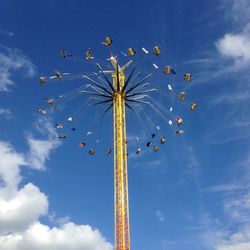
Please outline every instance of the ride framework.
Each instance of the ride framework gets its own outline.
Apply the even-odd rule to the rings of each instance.
[[[132,62],[130,59],[122,68],[118,63],[117,58],[112,55],[108,60],[112,63],[113,70],[104,71],[101,67],[99,63],[95,63],[99,71],[89,74],[81,74],[78,76],[74,76],[68,73],[61,73],[55,70],[55,75],[48,78],[44,76],[40,76],[40,83],[43,87],[45,83],[54,80],[71,80],[80,77],[90,82],[90,84],[85,84],[76,90],[78,94],[86,94],[90,96],[89,99],[93,102],[89,106],[101,105],[107,106],[103,114],[113,109],[114,156],[114,250],[130,250],[130,234],[129,211],[128,173],[127,160],[127,149],[126,126],[126,108],[136,113],[135,108],[143,104],[149,105],[162,116],[162,111],[159,111],[150,98],[149,93],[158,90],[155,88],[148,88],[149,84],[148,81],[152,75],[148,73],[143,79],[140,72],[134,76],[137,65],[134,66],[126,78],[125,72]],[[65,96],[62,95],[56,98],[47,98],[46,102],[52,106],[51,110],[55,110],[60,102]],[[171,119],[175,119],[178,128],[183,122],[183,118],[176,116],[167,121],[171,127],[173,123]],[[170,66],[164,66],[163,74],[176,74],[175,70]],[[129,48],[127,53],[120,52],[125,56],[133,57],[136,53],[135,48]],[[73,57],[73,55],[68,53],[65,49],[61,49],[61,55],[64,59]],[[86,59],[90,61],[94,61],[94,56],[89,48],[86,52]],[[109,47],[113,42],[108,35],[102,44]],[[184,103],[187,94],[182,91],[178,95],[178,99]],[[184,73],[184,79],[187,83],[193,79],[191,73]],[[158,56],[161,52],[159,46],[155,46],[153,50],[154,56]],[[196,103],[189,103],[189,109],[193,111],[196,110]],[[38,111],[40,114],[45,115],[47,111],[43,108],[39,108]],[[64,125],[56,122],[55,128],[59,129],[63,129]],[[182,135],[184,130],[175,130],[175,135]],[[91,156],[95,154],[95,149],[91,148],[88,152]],[[169,92],[173,92],[172,85],[167,84],[167,88]],[[161,136],[160,143],[163,144],[166,142],[166,138]],[[68,137],[61,134],[58,138],[64,140]],[[159,147],[154,144],[153,151],[157,152]],[[142,149],[139,146],[136,151],[136,155],[140,153]],[[82,142],[78,145],[81,147],[86,147],[86,143]],[[151,147],[152,142],[147,142],[145,147]],[[172,118],[173,107],[170,107],[169,112]],[[144,47],[142,51],[146,54],[150,53]],[[153,63],[153,68],[158,69],[158,65]],[[69,117],[67,121],[72,122],[73,118]],[[85,134],[92,135],[91,130]],[[112,80],[107,76],[109,73],[112,77]],[[150,137],[155,138],[155,132]],[[94,76],[98,79],[96,80],[90,76]],[[108,155],[112,152],[109,148]],[[75,131],[75,128],[71,128],[71,131]],[[160,126],[155,127],[159,130]]]

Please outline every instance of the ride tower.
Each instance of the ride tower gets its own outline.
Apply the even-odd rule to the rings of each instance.
[[[127,67],[120,68],[116,60],[112,62],[114,68],[116,65],[117,71],[112,73],[113,85],[114,90],[113,93],[113,116],[114,138],[114,250],[130,250],[130,238],[129,215],[128,185],[127,153],[126,128],[126,111],[125,107],[126,103],[126,94],[124,86],[125,76],[124,71]]]
[[[126,130],[126,111],[131,110],[139,117],[136,109],[142,105],[146,105],[167,121],[170,126],[174,126],[173,122],[175,119],[178,129],[174,132],[177,136],[184,134],[184,130],[179,128],[183,123],[183,119],[172,112],[174,107],[170,107],[168,111],[150,96],[150,93],[156,91],[161,94],[155,87],[151,88],[150,81],[152,73],[147,74],[140,72],[134,74],[138,64],[135,64],[127,77],[124,72],[132,62],[132,60],[128,61],[124,66],[120,67],[115,57],[111,53],[111,57],[107,59],[112,63],[113,70],[103,70],[100,64],[96,61],[90,49],[86,50],[86,60],[96,64],[98,71],[94,72],[87,72],[75,75],[70,73],[55,71],[54,75],[48,77],[43,75],[39,79],[40,85],[43,86],[52,81],[58,81],[79,79],[84,79],[87,83],[72,91],[54,98],[46,98],[46,102],[50,107],[45,109],[42,107],[37,110],[41,115],[45,115],[49,111],[54,112],[59,105],[83,94],[89,95],[86,107],[92,107],[98,105],[106,108],[103,112],[102,117],[109,111],[113,110],[114,155],[114,250],[130,250],[129,202],[128,191],[127,147]],[[178,92],[169,84],[167,84],[168,92],[171,93],[171,97],[177,97],[181,102],[186,103],[184,91]],[[162,73],[169,75],[176,75],[177,73],[171,65],[166,65]],[[149,141],[145,146],[157,152],[159,148],[156,141]],[[69,53],[63,48],[60,55],[64,59],[73,57],[73,54]],[[185,83],[192,82],[192,75],[187,72],[183,74]],[[109,46],[113,43],[108,35],[102,45]],[[160,53],[160,46],[155,46],[152,53],[158,57]],[[132,48],[128,48],[128,55],[132,58],[135,54],[136,50]],[[197,104],[192,102],[188,106],[191,111],[197,110]],[[68,133],[57,136],[59,140],[64,140],[68,137]],[[90,148],[87,153],[93,156],[95,153],[95,148]],[[167,138],[160,136],[160,143],[165,144]],[[78,145],[82,148],[86,147],[86,142],[82,142]],[[56,124],[56,128],[62,130],[63,124]],[[147,55],[149,51],[142,47],[142,51]],[[142,150],[139,146],[136,151],[136,155]],[[109,149],[107,155],[111,155],[113,149]],[[154,70],[158,69],[157,65],[153,63]],[[150,140],[157,135],[153,132]],[[67,121],[72,122],[72,117],[70,116]],[[111,74],[112,80],[106,75]],[[157,124],[156,129],[161,129]],[[126,56],[127,54],[120,52]],[[77,114],[73,115],[77,118]],[[150,119],[145,112],[146,116]]]

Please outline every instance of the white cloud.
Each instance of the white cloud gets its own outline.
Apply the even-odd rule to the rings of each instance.
[[[17,187],[21,180],[20,171],[20,166],[23,166],[27,164],[27,163],[23,155],[15,152],[11,145],[8,143],[0,141],[0,156],[1,154],[0,161],[0,197],[4,197],[5,194],[7,198],[8,197],[16,193]]]
[[[236,103],[245,102],[249,100],[250,96],[250,92],[249,92],[246,90],[242,91],[238,91],[227,93],[222,94],[216,98],[212,101],[213,104],[224,103]]]
[[[34,65],[27,56],[23,54],[21,50],[15,49],[7,48],[3,46],[0,46],[1,51],[0,52],[0,91],[9,91],[10,87],[15,84],[14,83],[12,79],[12,73],[18,71],[22,71],[23,75],[27,77],[32,77],[35,73],[35,67]]]
[[[237,183],[233,184],[219,185],[211,187],[208,191],[217,192],[221,192],[226,193],[223,200],[224,216],[220,216],[225,218],[225,222],[223,225],[219,224],[219,228],[209,228],[208,234],[212,235],[215,233],[219,234],[216,242],[213,237],[207,242],[212,242],[212,249],[219,250],[250,250],[250,204],[249,179],[248,173],[249,169],[249,155],[247,155],[247,158],[241,162],[237,162],[237,170],[242,165],[247,167],[246,171],[244,171],[244,176],[241,177]]]
[[[41,193],[39,189],[31,183],[29,183],[18,191],[13,196],[6,199],[0,197],[0,232],[5,234],[10,232],[14,232],[27,229],[27,227],[41,216],[47,214],[48,205],[48,201],[46,196],[42,193]]]
[[[224,207],[225,211],[230,217],[232,219],[236,220],[237,222],[246,221],[250,221],[250,193],[248,193],[244,195],[237,198],[232,199],[224,201]]]
[[[218,236],[217,242],[212,239],[208,242],[213,242],[213,249],[220,250],[249,250],[250,248],[250,193],[247,192],[243,195],[237,195],[237,193],[232,196],[228,197],[224,201],[224,209],[225,215],[229,216],[229,229],[225,230],[225,225],[220,230],[214,231],[212,228],[208,233],[212,235],[217,232]]]
[[[106,241],[106,240],[100,233],[97,229],[93,229],[90,225],[77,225],[73,223],[68,223],[58,228],[58,227],[49,228],[49,227],[38,222],[36,222],[28,228],[25,232],[8,235],[0,237],[0,248],[3,250],[45,250],[43,249],[52,250],[93,250],[112,250],[112,245]]]
[[[215,43],[217,49],[220,54],[225,58],[232,59],[234,63],[227,71],[233,71],[233,72],[244,69],[250,65],[250,2],[247,0],[232,0],[227,2],[225,9],[229,16],[234,18],[232,20],[237,31],[233,32],[227,33]],[[241,31],[239,32],[239,28]]]
[[[184,144],[184,146],[182,150],[184,150],[185,153],[182,154],[185,155],[185,160],[186,166],[182,171],[182,175],[184,175],[184,178],[181,178],[181,181],[185,181],[190,180],[197,184],[197,187],[199,187],[200,177],[200,164],[198,159],[194,148],[190,145]]]
[[[47,140],[42,140],[34,139],[33,136],[29,136],[28,139],[28,144],[30,148],[29,154],[29,158],[28,159],[32,168],[40,169],[44,169],[45,167],[45,161],[49,159],[49,156],[52,150],[53,150],[59,145],[59,141],[55,139],[48,138]]]
[[[27,141],[29,148],[28,158],[28,162],[29,162],[31,167],[37,169],[41,170],[45,169],[45,164],[46,160],[49,160],[50,153],[58,147],[61,143],[58,139],[58,136],[55,130],[52,126],[50,122],[49,122],[44,119],[40,119],[36,124],[36,127],[38,131],[44,135],[47,135],[47,139],[43,140],[35,139],[33,135],[28,135],[27,137]]]
[[[67,223],[70,222],[70,218],[71,220],[70,216],[58,217],[57,217],[55,213],[53,213],[48,216],[48,217],[50,221],[54,224],[58,225],[62,225]]]
[[[0,141],[0,184],[0,233],[7,233],[13,230],[20,230],[26,227],[40,216],[46,213],[48,204],[47,199],[44,194],[41,193],[37,187],[30,183],[29,183],[19,190],[18,191],[18,186],[22,179],[20,175],[20,167],[28,164],[23,154],[20,154],[16,152],[9,143],[3,142]]]
[[[223,243],[219,244],[216,248],[216,250],[249,250],[250,248],[250,228],[248,227],[245,228],[235,233],[230,236],[229,240],[224,240]]]
[[[250,248],[250,192],[245,192],[247,193],[243,195],[239,195],[235,194],[229,198],[223,201],[224,203],[224,209],[225,215],[229,216],[229,225],[228,229],[225,225],[219,229],[215,230],[214,228],[210,228],[207,232],[208,235],[212,235],[212,238],[208,238],[208,244],[212,242],[212,249],[219,250],[249,250]],[[214,234],[217,234],[217,240],[215,240]]]
[[[164,215],[160,210],[156,210],[155,213],[159,221],[159,222],[163,222],[165,220],[165,216]]]
[[[242,24],[243,24],[249,21],[250,19],[250,5],[249,0],[232,0],[232,9],[231,11],[233,15],[234,20],[239,23]]]
[[[88,225],[78,225],[71,222],[69,216],[60,218],[56,218],[48,213],[49,202],[47,196],[36,186],[32,183],[22,184],[22,178],[19,170],[24,166],[40,170],[45,168],[44,164],[49,158],[51,151],[60,145],[57,139],[57,134],[51,123],[45,120],[39,120],[36,126],[37,130],[48,137],[46,140],[35,139],[33,135],[27,135],[27,142],[29,146],[29,152],[25,154],[17,153],[13,147],[9,143],[0,141],[0,234],[0,250],[41,250],[45,249],[52,250],[66,250],[70,249],[75,250],[113,250],[112,246],[101,234],[98,230]],[[38,220],[43,216],[48,217],[52,223],[59,226],[49,227]]]
[[[250,62],[250,37],[249,28],[247,28],[241,33],[234,34],[232,33],[225,34],[223,38],[219,39],[216,43],[216,46],[220,54],[225,57],[233,59],[234,63],[234,65],[237,69],[239,68],[246,67]]]
[[[12,111],[11,113],[10,109],[6,108],[1,108],[0,106],[0,116],[2,116],[6,119],[8,120],[12,118]]]
[[[1,29],[0,30],[0,34],[10,36],[10,37],[14,36],[14,33],[12,32]]]

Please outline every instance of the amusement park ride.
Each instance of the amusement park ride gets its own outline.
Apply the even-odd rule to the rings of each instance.
[[[134,77],[136,64],[126,78],[126,71],[133,61],[129,60],[124,66],[120,66],[116,57],[111,54],[110,61],[112,65],[113,69],[106,71],[102,69],[99,63],[95,63],[99,71],[92,74],[99,80],[95,80],[86,74],[81,75],[80,77],[89,81],[90,83],[77,90],[78,92],[88,94],[94,100],[99,100],[91,105],[108,105],[103,114],[113,109],[114,157],[114,250],[130,250],[130,235],[129,212],[128,183],[127,152],[126,123],[126,108],[135,112],[134,105],[151,105],[149,98],[149,93],[157,90],[154,88],[147,88],[149,84],[148,80],[150,79],[151,74],[146,75],[144,78],[140,78],[140,72]],[[49,81],[61,79],[70,79],[70,75],[58,72],[55,72],[55,75],[50,77],[40,76],[40,84],[44,85]],[[55,109],[57,102],[57,98],[49,98],[45,101]],[[165,66],[164,71],[165,74],[176,74],[175,70],[170,66]],[[125,56],[133,57],[137,51],[133,48],[129,48],[127,54],[120,52]],[[73,57],[73,54],[68,54],[66,50],[62,48],[61,55],[64,59]],[[91,61],[95,60],[89,48],[86,52],[86,59]],[[102,44],[105,46],[109,46],[113,43],[109,35]],[[153,54],[157,56],[161,53],[159,45],[153,48]],[[193,76],[189,73],[184,73],[184,81],[191,81]],[[189,107],[192,112],[197,108],[196,103],[190,103]],[[175,122],[178,126],[182,124],[184,119],[177,117]],[[185,92],[179,92],[179,100],[185,100]],[[39,108],[38,112],[44,115],[47,111],[43,108]],[[56,124],[56,129],[63,129],[63,124]],[[183,134],[185,130],[176,130],[177,135]],[[95,149],[90,149],[88,154],[92,155],[95,153]],[[150,52],[144,48],[141,49],[146,55]],[[165,138],[161,137],[161,144],[165,143]],[[59,139],[64,140],[67,136],[59,136]],[[82,142],[79,147],[85,147],[86,143]],[[154,63],[153,66],[156,70],[159,66]],[[154,151],[158,151],[158,146],[154,146]],[[152,143],[148,142],[146,147],[150,147]],[[168,89],[171,90],[172,88],[169,84]],[[172,125],[172,121],[169,121],[169,125]],[[72,119],[70,116],[67,120]],[[112,78],[108,76],[110,74]]]

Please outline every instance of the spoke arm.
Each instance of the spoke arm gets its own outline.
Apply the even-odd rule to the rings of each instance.
[[[135,109],[134,109],[127,103],[125,103],[126,107],[127,107],[131,110],[136,113]]]
[[[131,98],[133,99],[127,99],[130,100],[137,100],[142,99],[150,96],[148,95],[141,94],[143,95],[138,95],[138,96]]]
[[[94,103],[89,106],[101,105],[100,104],[108,103],[114,100],[112,99],[108,100],[107,100]]]
[[[133,80],[135,81],[138,77],[140,77],[142,73],[140,72],[138,72]]]
[[[90,88],[101,94],[106,94],[102,91],[103,90],[98,87],[90,85]]]
[[[102,74],[109,86],[112,90],[113,91],[115,91],[112,85],[112,84],[106,76],[101,67],[98,63],[96,64],[97,66],[100,70]]]
[[[110,94],[113,94],[111,92],[101,85],[92,79],[87,76],[83,76],[86,78],[93,83],[93,84],[102,89],[106,92]]]
[[[113,103],[109,105],[106,110],[105,109],[102,115],[102,120],[104,116],[113,106]]]
[[[107,97],[102,97],[90,96],[89,99],[94,100],[100,100],[103,101],[108,99],[102,99]]]
[[[136,64],[130,74],[124,85],[122,89],[122,92],[125,91],[127,86],[131,79],[131,77],[132,77],[135,70],[137,66],[137,64]]]
[[[128,97],[128,98],[133,96],[137,96],[143,94],[145,94],[149,92],[155,91],[158,89],[155,88],[151,88],[153,89],[149,89],[145,91],[132,94],[128,95],[125,96]]]
[[[116,69],[117,83],[117,87],[118,93],[120,90],[120,86],[119,73],[119,67],[117,62],[116,64]]]
[[[148,83],[150,82],[147,82],[137,87],[136,90],[137,91],[142,88],[150,84]],[[130,93],[133,94],[133,93],[134,92]]]
[[[97,77],[99,81],[103,82],[106,86],[110,86],[108,85],[107,84],[107,83],[102,77],[97,74],[96,73],[96,77]]]
[[[127,94],[141,85],[150,77],[151,77],[151,74],[148,75],[138,83],[132,87],[127,91]]]
[[[143,104],[149,104],[150,106],[150,102],[141,101],[130,99],[125,100],[128,102],[131,102]]]
[[[80,93],[85,93],[93,95],[98,96],[109,98],[113,97],[110,95],[101,94],[94,92],[83,90],[81,90]]]

